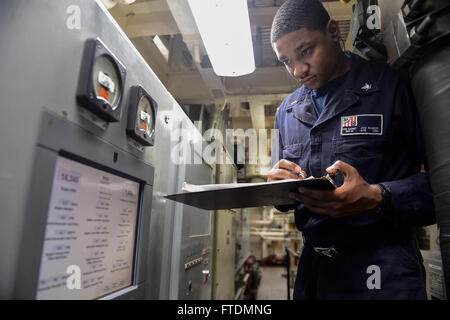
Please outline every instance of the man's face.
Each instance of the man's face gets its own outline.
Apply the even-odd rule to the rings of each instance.
[[[318,89],[331,80],[332,76],[336,73],[338,62],[338,53],[337,38],[332,38],[331,33],[318,30],[311,30],[304,28],[299,29],[299,30],[286,34],[275,42],[273,46],[278,58],[286,67],[290,75],[310,89]]]

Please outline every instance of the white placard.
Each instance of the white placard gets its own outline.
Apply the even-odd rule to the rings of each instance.
[[[135,182],[62,157],[58,157],[54,177],[42,255],[38,286],[37,299],[95,299],[131,285],[132,281],[139,196],[139,184]],[[77,290],[77,274],[73,272],[78,267],[80,271],[80,288]]]

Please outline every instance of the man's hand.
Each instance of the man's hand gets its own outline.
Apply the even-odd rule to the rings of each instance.
[[[273,168],[269,171],[268,176],[267,182],[279,180],[292,179],[299,179],[301,180],[307,177],[306,171],[303,171],[301,167],[295,163],[292,162],[285,159],[282,159],[276,163]]]
[[[325,170],[329,173],[334,174],[341,172],[344,176],[344,182],[342,186],[334,190],[330,191],[315,190],[310,188],[299,188],[297,193],[290,193],[289,196],[304,204],[309,210],[318,214],[333,216],[337,218],[351,215],[362,212],[376,210],[382,202],[382,194],[380,189],[374,185],[370,185],[362,178],[354,167],[342,161],[338,161]]]

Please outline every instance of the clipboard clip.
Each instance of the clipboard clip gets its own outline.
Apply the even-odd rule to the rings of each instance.
[[[325,177],[335,188],[339,188],[338,187],[335,182],[333,178],[337,175],[334,173],[328,173]]]

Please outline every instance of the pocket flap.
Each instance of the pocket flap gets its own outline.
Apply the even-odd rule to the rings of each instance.
[[[338,139],[334,141],[334,149],[336,154],[349,154],[354,153],[370,155],[375,155],[383,153],[385,148],[386,140],[382,138],[366,137],[368,138],[356,138],[342,139]]]
[[[286,146],[283,150],[283,158],[287,159],[291,158],[298,158],[302,157],[303,151],[303,144],[294,144],[296,145],[292,145]]]

